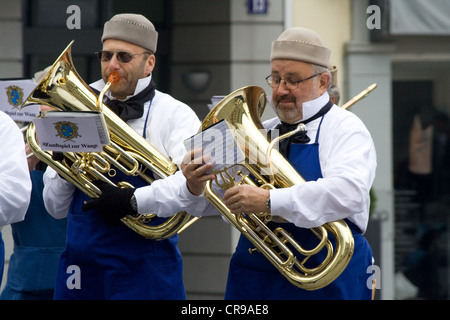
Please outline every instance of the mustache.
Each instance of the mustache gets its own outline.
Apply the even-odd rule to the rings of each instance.
[[[281,102],[281,101],[288,102],[295,102],[296,100],[296,98],[294,96],[290,95],[284,95],[282,96],[277,96],[275,99],[275,101],[277,104]]]

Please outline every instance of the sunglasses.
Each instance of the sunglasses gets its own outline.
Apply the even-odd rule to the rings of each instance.
[[[126,63],[130,62],[134,57],[135,56],[144,54],[148,54],[148,55],[152,54],[152,53],[148,51],[141,53],[134,54],[127,52],[123,51],[117,52],[113,51],[101,50],[102,51],[95,52],[95,54],[98,58],[100,61],[105,62],[110,61],[113,57],[115,53],[117,58],[118,62]]]

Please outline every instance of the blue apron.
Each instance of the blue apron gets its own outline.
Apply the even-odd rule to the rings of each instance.
[[[182,258],[177,245],[178,241],[178,234],[166,240],[158,240],[146,239],[129,228],[119,221],[114,224],[107,224],[94,209],[84,213],[82,209],[84,202],[91,199],[77,188],[68,215],[67,246],[62,255],[58,269],[55,293],[55,299],[117,299],[124,300],[137,299],[141,300],[152,299],[163,299],[184,300],[186,296],[182,276]],[[148,184],[138,177],[125,177],[118,169],[116,181],[123,180],[129,181],[136,188]],[[72,280],[79,280],[80,288],[70,285]],[[151,223],[159,224],[166,219],[157,218]],[[79,271],[79,277],[75,278],[76,271]],[[145,135],[146,121],[144,128],[144,139]]]
[[[368,278],[367,269],[372,263],[372,252],[369,244],[355,225],[347,221],[352,231],[355,242],[355,251],[347,267],[335,281],[322,289],[311,291],[298,288],[289,282],[260,252],[256,251],[249,253],[249,249],[254,247],[246,237],[241,235],[235,252],[232,257],[230,264],[225,299],[234,300],[290,300],[301,299],[305,300],[366,299],[371,299],[371,290],[366,284]],[[315,144],[291,144],[288,160],[302,176],[307,181],[316,180],[322,177],[319,159],[319,151],[318,139],[323,116],[316,137]],[[267,224],[272,230],[279,226],[290,232],[305,249],[311,249],[316,246],[318,239],[307,229],[297,227],[291,223],[271,223]],[[319,254],[307,262],[317,266],[316,261],[321,261],[325,253],[323,249]]]

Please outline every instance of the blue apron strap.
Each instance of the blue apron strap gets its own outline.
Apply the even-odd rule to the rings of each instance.
[[[322,117],[319,125],[315,140],[316,145],[318,142],[319,135],[322,123],[323,120],[326,114],[326,112]]]
[[[143,133],[142,135],[145,140],[146,138],[146,131],[149,115],[150,109],[152,105],[153,97],[150,101],[150,102],[147,113],[144,125]]]

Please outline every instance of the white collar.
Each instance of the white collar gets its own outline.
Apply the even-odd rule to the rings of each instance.
[[[303,117],[299,122],[307,120],[313,116],[323,107],[328,103],[330,99],[329,96],[328,92],[325,92],[324,94],[316,99],[303,103],[302,110],[303,108]]]

